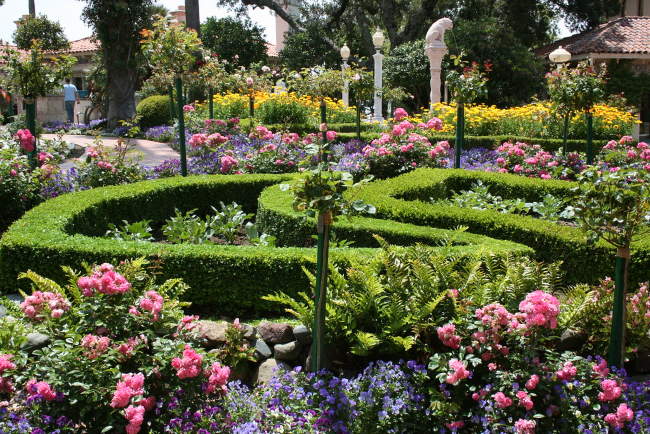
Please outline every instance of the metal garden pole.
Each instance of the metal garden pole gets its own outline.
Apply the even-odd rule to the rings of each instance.
[[[630,254],[629,248],[618,248],[616,258],[614,303],[612,317],[611,333],[608,351],[608,365],[623,368],[625,322],[625,296],[627,283],[625,280],[625,271]]]
[[[464,135],[464,102],[458,102],[457,107],[456,137],[455,142],[455,149],[454,168],[458,169],[460,166]]]
[[[181,75],[176,75],[175,81],[177,100],[178,123],[179,129],[179,140],[180,154],[181,174],[183,176],[187,176],[187,167],[185,135],[185,127],[183,105],[184,105],[183,96],[183,84]]]
[[[214,119],[214,107],[213,94],[212,87],[208,87],[208,95],[209,119]]]
[[[563,155],[567,156],[567,145],[568,131],[569,115],[568,113],[564,116],[563,137]]]
[[[593,131],[593,116],[591,112],[586,113],[587,129],[587,164],[593,164],[593,137],[592,139]]]

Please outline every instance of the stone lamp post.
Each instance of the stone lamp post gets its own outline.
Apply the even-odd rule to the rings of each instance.
[[[377,121],[382,122],[384,119],[382,113],[382,94],[383,80],[382,73],[383,61],[384,55],[380,53],[384,42],[384,36],[380,29],[378,29],[372,36],[373,44],[377,52],[373,55],[374,61],[374,85],[375,89],[374,94],[374,106],[373,121]]]
[[[453,22],[448,18],[441,18],[432,24],[426,35],[424,51],[428,58],[430,63],[430,109],[433,104],[441,101],[441,63],[443,58],[447,52],[447,47],[444,41],[444,35],[445,31],[450,30],[453,26]]]
[[[345,77],[345,73],[348,67],[348,60],[350,56],[350,50],[348,46],[344,44],[340,50],[340,54],[343,62],[342,65],[342,71],[344,79],[343,85],[342,96],[343,103],[346,108],[349,106],[349,82]]]

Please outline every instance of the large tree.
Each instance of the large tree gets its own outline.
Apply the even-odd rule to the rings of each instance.
[[[85,21],[93,27],[95,36],[101,43],[106,74],[106,81],[108,100],[108,108],[107,117],[109,127],[116,127],[120,121],[132,118],[135,113],[135,101],[134,97],[139,75],[139,67],[142,61],[140,48],[141,30],[149,26],[151,22],[151,0],[86,0],[86,4],[82,15]]]
[[[200,14],[199,5],[199,0],[185,0],[186,22],[186,26],[191,29],[194,29],[200,37],[201,35]]]
[[[264,30],[245,17],[241,19],[227,17],[218,19],[210,16],[202,26],[202,41],[205,48],[216,54],[223,60],[228,61],[230,66],[248,66],[252,63],[267,61],[267,47],[263,34]]]

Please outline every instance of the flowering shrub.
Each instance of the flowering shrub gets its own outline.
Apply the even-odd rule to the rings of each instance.
[[[505,432],[527,433],[542,432],[571,432],[575,430],[601,432],[608,427],[621,428],[632,420],[634,413],[620,398],[626,386],[623,379],[608,369],[603,359],[589,360],[567,352],[560,354],[547,348],[544,342],[551,337],[560,311],[558,300],[550,294],[540,291],[533,291],[521,302],[517,313],[511,313],[497,302],[475,310],[473,315],[469,312],[454,330],[453,345],[449,345],[450,324],[438,329],[443,338],[442,342],[452,351],[436,354],[431,358],[429,366],[439,383],[438,390],[433,392],[433,398],[441,401],[435,414],[451,427],[467,429],[469,433],[498,428]]]
[[[497,148],[497,157],[496,162],[498,166],[498,171],[504,173],[512,173],[545,179],[555,178],[564,179],[574,179],[575,175],[586,167],[581,159],[579,154],[575,153],[569,153],[565,156],[555,155],[542,149],[539,145],[531,145],[520,142],[514,143],[506,142]]]
[[[549,101],[541,101],[518,107],[502,108],[480,104],[465,104],[465,134],[480,136],[503,135],[511,135],[521,137],[550,138],[562,138],[563,120],[555,111]],[[591,110],[593,117],[593,138],[608,140],[613,137],[618,137],[631,134],[633,127],[637,122],[633,114],[615,107],[597,103]],[[415,122],[433,117],[443,119],[443,132],[451,133],[455,131],[456,115],[456,104],[434,103],[431,111],[425,111]],[[583,113],[575,113],[570,118],[568,134],[569,139],[584,139],[586,135],[586,125]]]
[[[607,165],[610,170],[617,170],[622,167],[631,167],[639,169],[644,169],[650,171],[650,145],[644,142],[633,145],[634,139],[630,136],[623,136],[618,141],[610,140],[607,144],[603,146],[599,155],[598,160]]]
[[[51,423],[42,419],[41,415],[46,414],[69,423],[83,423],[84,428],[96,432],[111,426],[111,431],[133,433],[155,426],[152,412],[157,401],[168,399],[180,388],[184,389],[183,405],[196,405],[205,399],[225,393],[230,371],[229,367],[218,362],[215,354],[206,354],[198,345],[198,338],[191,333],[196,317],[184,317],[177,298],[187,287],[177,278],[157,286],[147,271],[145,260],[136,260],[117,265],[103,264],[88,270],[84,276],[66,268],[70,282],[65,288],[30,271],[20,276],[31,279],[37,289],[20,304],[25,320],[38,330],[48,333],[52,340],[47,348],[30,353],[0,354],[0,394],[7,395],[18,405],[30,424],[45,428]]]
[[[414,124],[406,120],[400,120],[408,115],[404,109],[399,108],[395,110],[394,122],[389,133],[383,133],[379,139],[375,139],[367,146],[362,149],[368,174],[381,178],[391,177],[421,167],[446,167],[448,163],[449,144],[445,141],[438,142],[434,147],[426,137],[418,133],[424,130],[441,130],[442,122],[438,119],[432,119],[425,123]]]
[[[126,156],[129,150],[129,142],[119,138],[114,150],[110,152],[103,146],[100,140],[97,140],[93,146],[86,149],[86,160],[77,164],[77,183],[79,186],[92,188],[97,187],[135,182],[144,179],[144,174],[142,169],[137,162],[138,161]]]

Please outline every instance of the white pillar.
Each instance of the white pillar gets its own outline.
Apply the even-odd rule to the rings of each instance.
[[[382,76],[383,60],[384,56],[383,56],[378,48],[376,52],[373,56],[374,60],[374,85],[375,89],[374,94],[374,106],[373,121],[378,121],[382,122],[384,120],[382,112],[382,93],[383,81]]]
[[[425,51],[426,54],[429,59],[430,67],[430,107],[435,103],[441,102],[441,66],[442,60],[447,52],[447,48],[444,42],[436,41],[432,44],[427,44]]]
[[[349,82],[345,77],[344,80],[342,94],[342,99],[344,107],[348,108],[349,104]],[[347,60],[344,60],[342,66],[342,71],[344,78],[348,65]]]

